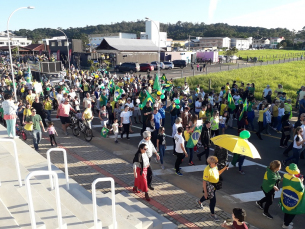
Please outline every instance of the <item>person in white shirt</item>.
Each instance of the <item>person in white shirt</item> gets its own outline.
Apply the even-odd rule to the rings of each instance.
[[[270,90],[272,93],[272,91],[269,85],[267,85],[267,86],[263,91],[263,98],[265,98],[268,94]]]
[[[144,143],[145,145],[146,143],[147,147],[146,153],[149,159],[150,162],[151,160],[151,158],[154,153],[156,156],[156,160],[159,161],[160,159],[159,155],[156,150],[152,142],[151,141],[151,132],[149,131],[144,131],[143,134],[143,139],[140,141],[139,146]],[[155,189],[151,186],[152,182],[152,170],[150,166],[147,170],[147,183],[148,187],[150,190],[154,190]]]
[[[86,96],[83,100],[83,106],[84,108],[88,107],[89,102],[91,105],[92,98],[90,96],[90,92],[89,94],[87,91]]]
[[[140,101],[138,94],[136,94],[135,99],[136,100],[132,101],[134,106],[133,116],[134,116],[135,123],[137,123],[137,118],[139,119],[139,123],[142,123],[141,118],[141,112],[139,107]]]
[[[121,119],[121,126],[119,127],[123,127],[123,132],[121,134],[121,138],[123,138],[123,135],[126,133],[128,141],[130,139],[129,136],[129,128],[131,124],[132,126],[131,115],[130,117],[129,106],[127,105],[125,105],[124,110],[120,115]]]
[[[63,96],[61,88],[56,96],[56,100],[57,98],[58,105],[62,105],[60,104],[63,103]]]
[[[201,112],[202,104],[202,98],[197,98],[195,104],[195,114],[199,115],[200,110]]]
[[[233,97],[235,105],[238,106],[239,104],[239,99],[241,98],[239,94],[235,94]]]
[[[188,82],[185,82],[184,91],[183,90],[184,94],[188,94],[186,95],[190,94],[190,89],[187,83]]]
[[[186,157],[188,157],[188,155],[184,146],[184,139],[182,135],[183,129],[184,128],[180,127],[177,130],[177,132],[174,137],[175,142],[176,154],[177,158],[175,164],[176,174],[180,176],[182,176],[183,175],[180,170],[180,166],[182,162],[182,160]]]
[[[131,101],[131,98],[127,98],[127,103],[126,104],[129,108],[129,112],[130,118],[133,117],[134,105]],[[129,126],[129,132],[132,133],[134,132],[131,130],[131,126]]]
[[[223,99],[224,99],[223,96],[225,96],[225,91],[224,93],[225,89],[224,87],[221,87],[221,90],[219,94],[219,98],[220,104]]]

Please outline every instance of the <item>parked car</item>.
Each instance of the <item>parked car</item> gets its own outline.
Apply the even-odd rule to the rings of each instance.
[[[187,63],[186,60],[174,60],[173,63],[175,67],[180,67],[181,69],[185,67],[186,67]]]
[[[130,72],[131,74],[135,72],[139,72],[140,71],[140,67],[139,63],[131,62],[125,62],[120,65],[116,65],[115,67],[115,71],[126,72]]]
[[[154,70],[154,66],[152,64],[146,63],[141,63],[140,66],[140,71],[149,72]]]
[[[152,63],[151,61],[151,65],[153,65],[153,66],[156,71],[160,65],[160,64],[161,63],[161,68],[159,69],[164,69],[164,64],[165,63],[161,62],[160,63],[157,61],[153,61]]]
[[[163,62],[164,64],[164,69],[173,69],[174,68],[174,64],[171,62]]]

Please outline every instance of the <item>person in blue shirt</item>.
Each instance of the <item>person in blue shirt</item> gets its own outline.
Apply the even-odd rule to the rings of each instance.
[[[155,147],[157,146],[157,136],[162,123],[162,117],[160,113],[157,111],[159,111],[158,107],[154,107],[153,110],[154,119],[155,127],[156,131],[153,131],[152,134],[152,138],[151,140]]]
[[[160,107],[158,111],[161,115],[162,119],[162,124],[160,125],[164,127],[165,117],[165,113],[166,115],[165,110],[163,107]]]

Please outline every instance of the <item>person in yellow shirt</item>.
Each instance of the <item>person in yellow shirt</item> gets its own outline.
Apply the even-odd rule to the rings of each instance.
[[[87,107],[83,113],[82,118],[83,120],[87,122],[89,128],[91,129],[91,123],[93,119],[92,111],[91,107],[91,103],[90,102],[87,106]]]
[[[264,104],[260,104],[259,109],[259,114],[258,123],[259,129],[257,133],[256,134],[260,140],[263,140],[261,136],[261,132],[264,130],[263,121],[263,117],[264,113],[268,111],[271,106],[270,103],[264,111],[265,106]]]
[[[203,124],[205,122],[207,118],[206,113],[206,108],[207,110],[206,105],[203,105],[202,108],[203,109],[199,111],[199,115],[198,118],[203,120]]]
[[[210,199],[210,213],[211,213],[210,217],[215,221],[219,221],[217,216],[215,215],[216,197],[216,190],[214,186],[215,183],[216,185],[219,181],[219,177],[224,171],[228,169],[226,165],[223,169],[219,170],[218,169],[217,165],[218,161],[217,157],[213,156],[209,156],[207,160],[208,164],[204,170],[203,175],[203,186],[204,194],[200,200],[197,200],[197,204],[198,204],[200,208],[204,208],[202,204],[205,200]]]
[[[47,114],[47,118],[51,123],[51,115],[52,105],[52,101],[48,95],[46,98],[46,99],[43,104],[44,106],[44,108]]]
[[[275,131],[278,124],[278,116],[279,110],[280,100],[276,100],[274,105],[272,107],[272,127]]]
[[[29,89],[28,94],[26,97],[26,102],[30,104],[32,106],[33,101],[34,102],[36,95],[37,94],[32,93],[32,90],[30,90]]]
[[[32,115],[31,108],[31,104],[27,103],[26,107],[23,112],[23,123],[25,123],[26,118]]]
[[[220,116],[223,116],[224,112],[227,111],[228,111],[228,104],[227,106],[228,101],[226,100],[224,100],[220,107]]]
[[[121,78],[117,84],[117,86],[122,87],[124,86],[123,78],[122,80]]]
[[[188,155],[189,155],[189,161],[188,165],[191,166],[195,165],[192,160],[193,158],[194,151],[194,147],[191,148],[187,147],[187,143],[190,138],[191,135],[194,129],[195,128],[190,128],[190,126],[188,125],[186,125],[186,130],[184,131],[185,147],[186,150]]]

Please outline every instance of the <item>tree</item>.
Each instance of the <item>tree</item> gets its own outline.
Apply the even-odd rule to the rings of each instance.
[[[234,48],[231,48],[224,52],[224,55],[229,56],[234,56],[237,52],[238,54],[238,49],[236,47],[232,47]]]

